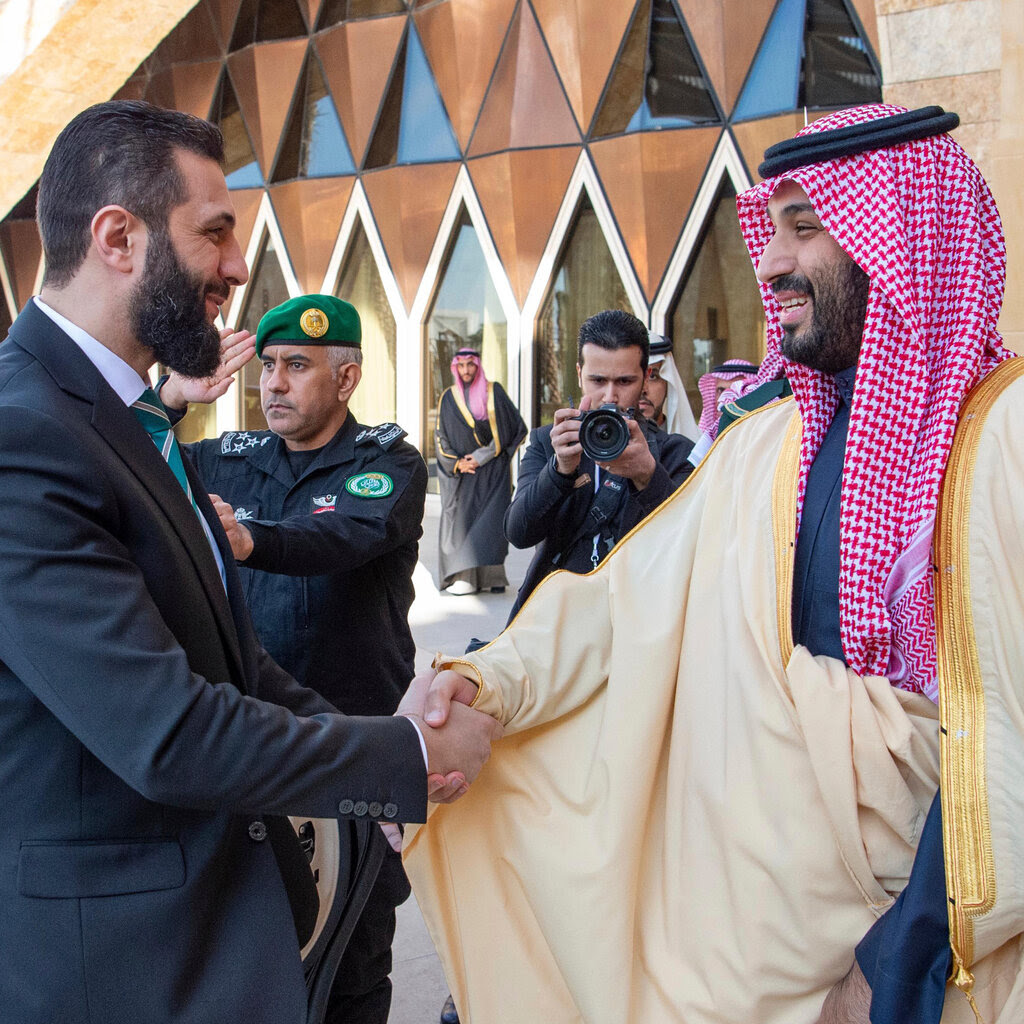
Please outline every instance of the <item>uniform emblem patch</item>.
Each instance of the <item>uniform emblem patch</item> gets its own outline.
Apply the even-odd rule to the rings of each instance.
[[[312,514],[318,514],[324,512],[334,511],[336,508],[337,494],[327,494],[322,496],[314,496],[312,500],[313,504]]]
[[[386,474],[377,472],[369,472],[350,477],[345,483],[345,490],[356,497],[371,498],[382,498],[391,494],[394,489],[393,479]]]
[[[300,326],[306,335],[313,338],[321,337],[327,332],[329,325],[329,320],[323,311],[312,306],[300,316]]]

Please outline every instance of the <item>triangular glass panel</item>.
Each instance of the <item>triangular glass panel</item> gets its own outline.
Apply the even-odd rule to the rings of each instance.
[[[234,52],[253,43],[290,38],[306,35],[308,30],[300,9],[295,0],[243,0],[239,12],[228,50]]]
[[[219,126],[224,138],[225,153],[224,172],[229,190],[263,186],[263,178],[239,104],[226,69],[222,75],[213,105],[210,120]]]
[[[818,109],[881,101],[881,81],[869,45],[857,27],[846,0],[781,0],[767,29],[733,115],[736,121],[773,115],[806,107]]]
[[[328,177],[355,173],[355,166],[332,98],[325,82],[319,60],[310,52],[298,86],[272,179],[277,182],[300,178]]]
[[[570,398],[579,399],[579,385],[575,368],[577,359],[577,336],[582,322],[597,311],[614,308],[632,311],[631,304],[595,211],[585,192],[580,200],[539,319],[534,358],[535,376],[534,423],[541,425],[553,422],[554,411],[568,406]]]
[[[683,23],[672,0],[651,0],[638,6],[621,54],[613,71],[594,125],[593,136],[602,137],[621,133],[719,123],[721,119],[711,88],[699,64]]]
[[[402,44],[366,159],[366,169],[398,164],[431,163],[459,159],[461,155],[453,130],[416,29],[411,23]]]
[[[347,20],[404,12],[408,8],[404,0],[325,0],[317,22],[317,31],[339,24]]]
[[[813,108],[857,105],[882,101],[881,78],[871,60],[869,46],[857,28],[845,0],[809,0],[805,27],[804,54],[799,105]]]

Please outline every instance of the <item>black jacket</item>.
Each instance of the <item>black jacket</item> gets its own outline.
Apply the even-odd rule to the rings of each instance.
[[[236,515],[251,532],[255,549],[239,567],[246,600],[264,646],[285,669],[349,715],[392,714],[413,675],[415,647],[408,623],[428,475],[419,451],[403,440],[405,433],[394,423],[365,428],[349,413],[348,420],[296,481],[281,438],[269,431],[230,432],[215,440],[198,442],[187,449],[207,487],[234,507]]]
[[[519,548],[538,547],[510,615],[510,621],[541,580],[557,568],[584,574],[594,568],[594,536],[599,535],[597,561],[603,559],[615,543],[675,491],[694,468],[687,460],[693,442],[679,434],[668,434],[647,420],[640,421],[657,467],[647,487],[639,492],[631,482],[609,473],[601,473],[603,498],[598,499],[594,489],[595,464],[584,454],[574,477],[561,476],[555,468],[550,425],[534,429],[520,466],[516,492],[504,518],[504,532],[510,543]]]

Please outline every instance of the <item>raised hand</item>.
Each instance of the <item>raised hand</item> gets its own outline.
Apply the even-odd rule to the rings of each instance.
[[[166,408],[180,410],[190,403],[210,404],[226,392],[234,379],[234,375],[255,355],[255,336],[245,330],[235,331],[229,328],[220,330],[221,344],[221,362],[214,374],[207,378],[189,378],[172,371],[160,392],[161,399]]]

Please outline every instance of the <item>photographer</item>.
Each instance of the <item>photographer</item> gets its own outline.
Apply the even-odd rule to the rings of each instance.
[[[681,435],[666,433],[650,421],[601,409],[595,424],[594,411],[612,404],[624,413],[638,408],[648,364],[649,340],[647,328],[634,316],[621,310],[606,310],[587,319],[579,330],[577,369],[582,396],[578,409],[565,408],[555,411],[553,424],[533,430],[520,469],[517,489],[504,520],[504,532],[510,543],[519,548],[539,545],[510,616],[515,614],[540,581],[557,568],[585,574],[597,566],[615,543],[670,495],[694,469],[687,459],[693,443]],[[624,429],[629,440],[621,454],[605,460],[600,457],[601,446]],[[596,460],[581,446],[581,428],[600,449]]]

